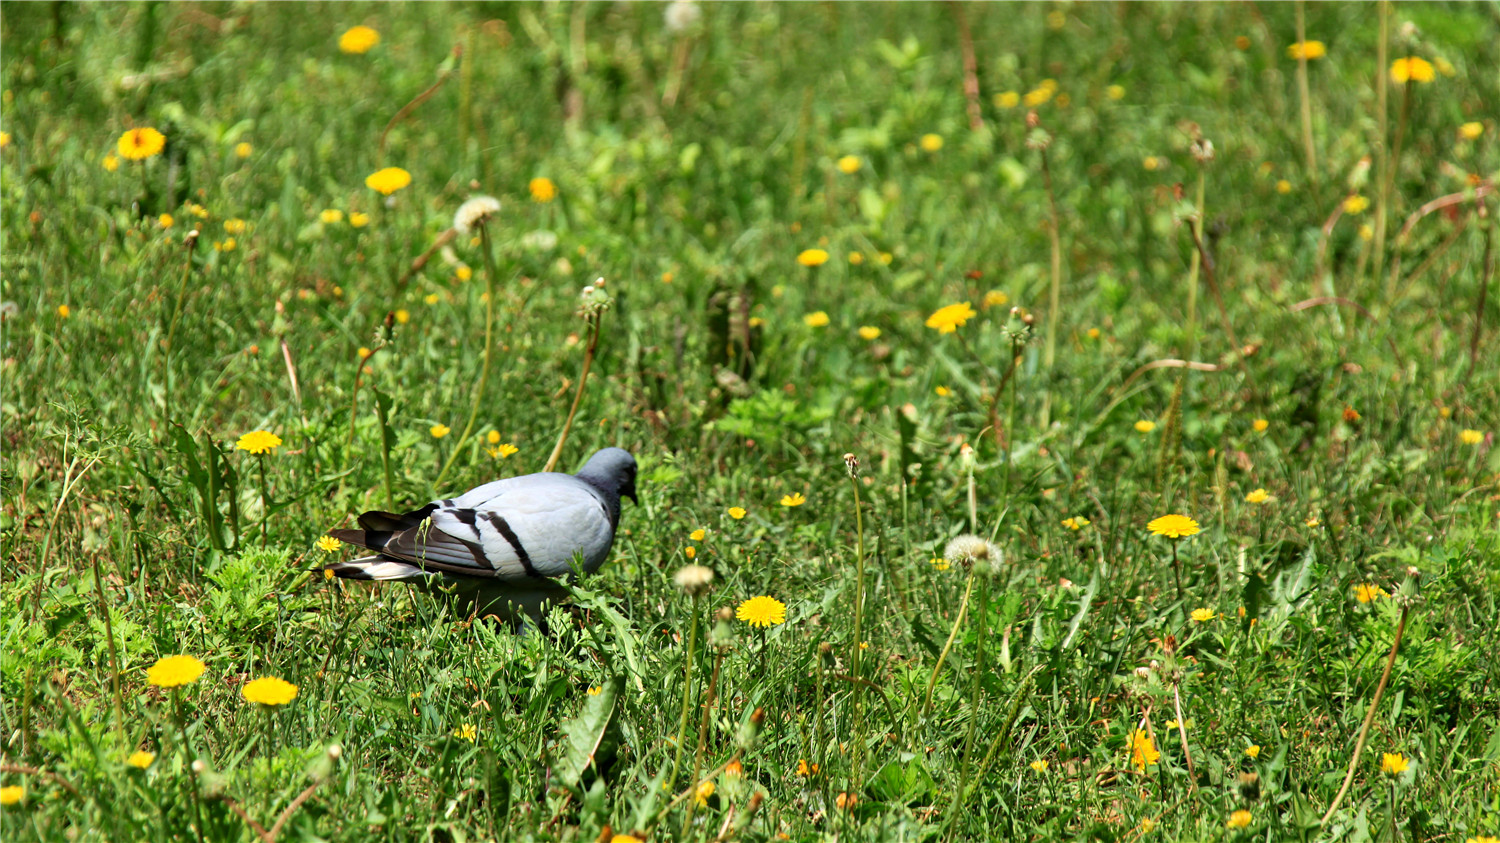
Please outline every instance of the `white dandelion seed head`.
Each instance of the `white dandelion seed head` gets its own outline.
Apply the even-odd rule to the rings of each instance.
[[[690,564],[680,569],[674,576],[674,580],[677,586],[690,596],[700,596],[706,592],[714,580],[714,571],[706,566],[695,564]]]
[[[701,21],[702,11],[694,0],[675,0],[667,6],[664,14],[665,24],[668,30],[675,34],[680,34],[694,27]]]
[[[499,200],[491,196],[481,195],[469,199],[460,206],[455,214],[453,226],[460,235],[471,235],[479,225],[498,214],[501,208]]]
[[[326,751],[328,757],[332,760],[336,760],[341,756],[342,752],[341,745],[335,744],[328,747]]]
[[[964,534],[950,541],[944,549],[944,557],[948,562],[980,565],[991,571],[997,571],[1005,559],[1003,551],[996,545],[980,537],[970,534]]]

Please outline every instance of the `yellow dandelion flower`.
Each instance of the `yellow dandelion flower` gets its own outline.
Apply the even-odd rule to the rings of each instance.
[[[1262,504],[1274,499],[1264,488],[1257,488],[1246,495],[1245,501],[1252,504]]]
[[[1142,834],[1149,834],[1156,826],[1156,821],[1150,818],[1143,818],[1139,826],[1140,830]]]
[[[789,494],[785,495],[780,499],[780,504],[785,507],[794,507],[802,505],[807,501],[803,494],[799,492]]]
[[[815,267],[820,266],[827,262],[829,255],[826,250],[818,248],[810,248],[799,253],[796,259],[800,265],[808,267]]]
[[[112,173],[118,170],[120,159],[113,154],[108,154],[101,160],[101,164],[106,171]]]
[[[751,598],[738,605],[736,612],[736,618],[754,627],[767,627],[784,623],[786,619],[785,606],[782,602],[771,597],[762,595]]]
[[[942,334],[954,333],[957,328],[963,326],[967,320],[974,318],[977,314],[968,301],[942,307],[929,316],[925,323],[927,327],[936,329]]]
[[[942,385],[934,386],[934,393],[939,397],[946,397],[951,395],[951,390],[947,387]]]
[[[879,328],[871,326],[861,326],[857,332],[859,337],[867,341],[872,341],[879,338],[882,332]]]
[[[21,802],[25,796],[25,787],[18,785],[12,785],[10,786],[0,787],[0,805],[7,806],[13,806]]]
[[[1086,333],[1089,339],[1099,339],[1102,333],[1098,328],[1094,328],[1090,327]]]
[[[1046,773],[1050,765],[1048,761],[1043,759],[1032,761],[1029,766],[1032,770],[1039,774]]]
[[[1342,204],[1343,209],[1346,214],[1355,215],[1362,213],[1369,205],[1369,200],[1361,195],[1355,194],[1347,197]]]
[[[1399,753],[1383,753],[1380,766],[1381,772],[1387,775],[1394,776],[1398,775],[1406,771],[1409,766],[1409,760]]]
[[[1082,516],[1078,516],[1065,519],[1060,523],[1069,530],[1077,531],[1087,526],[1091,523],[1088,519]]]
[[[610,839],[609,843],[643,843],[642,839],[628,834],[614,834]]]
[[[501,459],[506,459],[519,451],[518,447],[510,443],[505,443],[491,448],[486,448],[487,452],[492,458]]]
[[[323,552],[330,553],[338,551],[343,546],[341,541],[328,535],[324,535],[315,542],[315,547]]]
[[[1379,586],[1371,583],[1360,583],[1355,586],[1353,592],[1357,601],[1362,604],[1366,604],[1378,599],[1389,596],[1388,592]]]
[[[1269,428],[1269,422],[1267,419],[1260,418],[1253,420],[1252,427],[1256,433],[1263,433]]]
[[[862,162],[858,156],[851,155],[847,155],[838,159],[837,164],[837,168],[842,172],[846,174],[854,174],[860,170]]]
[[[410,319],[410,314],[408,310],[404,309],[397,309],[393,314],[396,322],[403,325],[408,323]]]
[[[384,195],[388,196],[410,185],[412,179],[410,173],[401,167],[386,167],[367,176],[365,182],[368,187]]]
[[[248,225],[245,220],[238,218],[231,218],[224,221],[223,226],[226,233],[234,235],[239,235],[246,232]]]
[[[1317,517],[1311,517],[1306,519],[1304,523],[1307,527],[1316,529],[1321,523]]]
[[[258,430],[243,435],[236,441],[236,449],[247,451],[255,455],[271,453],[282,444],[281,438],[275,434],[268,431]]]
[[[934,133],[929,133],[923,135],[920,139],[919,144],[922,150],[930,153],[934,153],[942,149],[944,144],[944,140],[942,136]]]
[[[1111,100],[1117,101],[1123,99],[1126,93],[1125,87],[1117,84],[1106,87],[1106,96]]]
[[[1390,70],[1390,79],[1397,84],[1406,84],[1410,81],[1421,83],[1430,83],[1435,80],[1434,68],[1432,64],[1426,60],[1419,57],[1411,56],[1397,59],[1392,64]]]
[[[741,507],[735,506],[727,509],[727,513],[733,520],[742,520],[747,514],[747,510]]]
[[[848,253],[848,261],[850,264],[855,266],[862,265],[865,259],[864,255],[860,252],[856,251],[852,251]]]
[[[203,662],[190,655],[172,655],[160,659],[147,670],[147,680],[150,685],[165,688],[172,688],[197,682],[206,668]]]
[[[890,265],[893,261],[893,254],[890,252],[880,252],[878,255],[879,262],[883,265]]]
[[[1196,520],[1180,514],[1169,514],[1154,519],[1147,524],[1148,530],[1153,534],[1175,539],[1192,536],[1200,532],[1200,525]]]
[[[803,315],[803,321],[808,327],[817,328],[827,326],[830,322],[830,317],[825,311],[817,311]]]
[[[1253,818],[1251,812],[1247,810],[1242,809],[1232,812],[1226,824],[1228,828],[1237,829],[1242,829],[1248,827],[1251,823]]]
[[[68,304],[63,304],[58,306],[57,311],[58,316],[63,319],[69,318],[71,314],[71,310]]]
[[[368,359],[374,352],[367,347],[361,347],[357,348],[357,357],[361,360]]]
[[[340,36],[338,43],[339,51],[349,54],[364,54],[378,45],[381,39],[380,34],[374,29],[367,26],[359,25],[349,29]]]
[[[1204,608],[1196,608],[1191,613],[1191,617],[1193,621],[1200,623],[1205,623],[1212,620],[1216,617],[1216,613],[1212,609]],[[1172,725],[1169,723],[1169,727]]]
[[[1142,167],[1148,171],[1157,171],[1162,165],[1162,160],[1156,156],[1147,156],[1142,161]]]
[[[455,276],[458,281],[465,282],[471,280],[473,273],[472,268],[466,265],[460,265],[455,270]]]
[[[171,228],[175,221],[171,214],[164,213],[158,216],[158,225],[164,229]]]
[[[117,147],[120,157],[134,161],[144,160],[160,154],[165,147],[165,136],[154,128],[148,126],[129,130],[120,136]]]
[[[0,149],[2,149],[9,146],[12,140],[12,135],[8,132],[0,131]]]
[[[1156,748],[1153,739],[1143,730],[1135,730],[1130,733],[1129,742],[1133,765],[1139,770],[1145,770],[1147,766],[1156,764],[1161,756]]]
[[[452,431],[448,426],[441,424],[435,424],[430,429],[430,434],[436,439],[440,439],[445,437]]]
[[[697,786],[694,792],[694,800],[699,807],[706,807],[708,800],[713,794],[716,788],[714,782],[710,781],[704,781]]]
[[[557,197],[557,188],[553,181],[546,177],[537,177],[530,180],[528,184],[528,190],[533,200],[539,203],[549,203]]]
[[[1138,432],[1144,434],[1148,434],[1154,431],[1157,424],[1153,421],[1143,419],[1134,423],[1134,429]]]
[[[1460,432],[1459,437],[1462,443],[1468,445],[1478,445],[1484,441],[1485,435],[1482,431],[1471,429],[1465,429]]]
[[[328,224],[335,224],[341,222],[344,217],[344,213],[338,209],[325,209],[319,214],[321,222]]]
[[[1293,187],[1290,181],[1283,179],[1276,181],[1276,189],[1279,194],[1288,194],[1292,192]]]
[[[706,531],[701,528],[690,533],[690,540],[702,542],[706,535]]]
[[[156,754],[146,751],[138,751],[131,754],[126,760],[127,765],[143,770],[146,769],[155,761]]]
[[[233,252],[237,247],[237,239],[230,237],[220,242],[215,242],[214,249],[221,252]]]
[[[1008,294],[999,290],[990,290],[985,295],[982,301],[982,308],[987,309],[994,307],[1002,307],[1010,301]]]
[[[324,568],[323,573],[325,581],[330,581],[334,579],[335,575],[332,569],[328,568]]]
[[[1021,95],[1014,90],[997,93],[993,99],[994,106],[1001,109],[1010,109],[1015,107],[1021,103]]]
[[[810,764],[804,759],[798,759],[796,771],[796,776],[806,778],[816,774],[819,769],[819,765],[815,764]]]
[[[457,727],[450,733],[452,737],[465,740],[471,743],[475,742],[477,737],[477,727],[471,723],[464,723]]]
[[[590,696],[599,696],[602,692],[602,686],[592,686],[587,689],[587,694]]]
[[[1044,85],[1028,92],[1023,98],[1023,103],[1029,108],[1035,108],[1048,102],[1052,97],[1055,92],[1055,88]]]
[[[1258,745],[1251,745],[1244,750],[1244,754],[1251,759],[1257,759],[1262,747]]]
[[[358,229],[366,226],[370,222],[370,217],[368,214],[355,211],[351,211],[348,215],[348,220],[351,227]]]
[[[250,703],[274,707],[290,703],[298,694],[297,686],[276,677],[264,677],[249,682],[244,685],[241,692],[243,698]]]
[[[237,157],[241,159],[245,159],[251,156],[253,152],[253,148],[251,144],[247,142],[240,142],[234,147],[234,151]]]
[[[499,432],[495,430],[491,430],[486,435],[486,441],[491,445],[497,445],[500,443],[501,437]]]
[[[1290,58],[1295,60],[1300,59],[1313,60],[1325,57],[1327,53],[1325,42],[1315,40],[1310,40],[1299,42],[1294,42],[1287,47],[1287,53]]]
[[[1461,125],[1458,130],[1458,134],[1462,139],[1471,141],[1480,137],[1483,133],[1484,129],[1484,125],[1480,122],[1467,122]]]

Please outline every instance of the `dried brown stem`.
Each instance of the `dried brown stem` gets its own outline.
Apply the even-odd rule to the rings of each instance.
[[[1359,733],[1353,754],[1343,783],[1319,824],[1326,825],[1349,790],[1378,705],[1389,680],[1406,625],[1410,608],[1410,603],[1403,603],[1393,642],[1385,666]]]
[[[430,98],[454,75],[451,69],[441,74],[435,83],[401,108],[391,119],[381,133],[378,146],[380,157],[384,157],[386,147],[387,137],[392,128],[407,117],[417,107]],[[454,45],[453,54],[462,58],[462,45]]]
[[[1351,307],[1373,322],[1379,321],[1370,311],[1358,303],[1349,299],[1333,296],[1325,296],[1305,300],[1292,305],[1288,308],[1292,312],[1299,312],[1317,306],[1332,304]],[[1404,366],[1399,350],[1392,339],[1387,335],[1387,343],[1398,366]]]
[[[983,126],[979,84],[977,77],[977,63],[972,35],[963,4],[950,0],[949,6],[957,21],[963,65],[963,86],[966,99],[970,130],[979,131]]]

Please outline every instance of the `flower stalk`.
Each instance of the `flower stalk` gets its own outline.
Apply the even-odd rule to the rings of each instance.
[[[441,489],[454,462],[473,432],[492,369],[495,326],[495,310],[497,294],[497,275],[491,239],[488,231],[487,218],[482,216],[474,224],[480,235],[486,274],[486,290],[485,343],[480,378],[474,390],[470,412],[464,428],[439,472],[434,488]],[[552,463],[550,462],[545,470],[550,471]]]

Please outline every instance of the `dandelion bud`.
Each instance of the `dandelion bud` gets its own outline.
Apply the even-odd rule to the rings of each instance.
[[[335,744],[327,748],[326,753],[330,760],[336,760],[340,758],[342,753],[341,745]]]
[[[849,477],[852,479],[858,478],[860,473],[860,466],[858,458],[852,453],[845,453],[843,457]]]
[[[481,186],[478,180],[472,179],[469,184],[469,189],[472,191],[477,191]]]
[[[719,609],[716,615],[717,620],[727,622],[734,620],[734,607],[726,606]]]
[[[1025,124],[1028,129],[1034,129],[1040,126],[1039,114],[1033,110],[1027,112],[1025,119]]]
[[[714,579],[714,573],[712,569],[702,565],[692,564],[680,569],[674,576],[674,580],[677,586],[690,597],[697,598],[707,593]]]
[[[1190,151],[1193,157],[1201,164],[1205,164],[1211,162],[1214,158],[1215,154],[1214,147],[1211,141],[1201,137],[1194,140],[1190,147]]]
[[[757,708],[750,718],[741,726],[736,736],[737,743],[741,748],[746,750],[753,747],[758,737],[761,726],[764,719],[764,708]]]
[[[200,232],[195,228],[194,228],[185,235],[184,244],[190,251],[195,247],[197,241],[200,236]]]
[[[1151,668],[1142,666],[1135,668],[1134,673],[1137,679],[1149,680],[1151,676]]]
[[[751,721],[758,726],[762,723],[765,717],[765,710],[763,706],[757,708],[752,712]]]
[[[191,770],[196,774],[202,774],[207,769],[207,765],[200,759],[195,759],[191,764]]]
[[[969,443],[963,443],[960,448],[960,458],[962,466],[970,472],[974,469],[976,461],[974,448]]]

